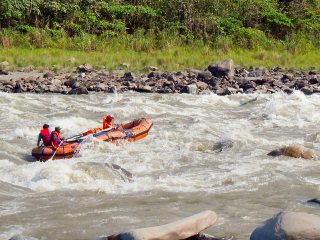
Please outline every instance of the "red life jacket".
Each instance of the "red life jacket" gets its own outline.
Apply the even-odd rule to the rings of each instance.
[[[55,131],[54,130],[51,134],[51,145],[55,148],[59,147],[59,146],[61,142],[61,137],[59,132]]]
[[[107,118],[103,118],[103,129],[106,129],[112,127],[113,129],[114,126],[113,121],[107,121]]]
[[[42,129],[40,132],[42,139],[44,145],[46,146],[50,146],[51,144],[51,139],[50,132],[49,128],[45,128],[47,129]]]

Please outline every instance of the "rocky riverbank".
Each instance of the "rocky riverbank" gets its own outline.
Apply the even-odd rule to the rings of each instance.
[[[50,72],[40,73],[27,68],[19,72],[7,72],[4,67],[0,72],[0,91],[7,92],[21,93],[25,92],[38,93],[84,94],[91,92],[122,92],[131,91],[153,93],[178,93],[203,94],[214,93],[218,95],[227,95],[239,93],[273,93],[281,91],[290,94],[295,90],[299,90],[308,95],[320,92],[320,76],[315,69],[307,72],[284,69],[280,67],[276,67],[268,69],[262,67],[246,69],[245,68],[236,66],[232,60],[227,60],[222,62],[215,62],[209,65],[206,70],[200,70],[194,69],[178,72],[162,72],[156,67],[150,67],[150,72],[146,74],[139,74],[122,70],[117,70],[112,72],[105,70],[94,70],[90,64],[80,65],[74,73],[56,73]],[[0,65],[4,66],[8,64],[3,61]]]

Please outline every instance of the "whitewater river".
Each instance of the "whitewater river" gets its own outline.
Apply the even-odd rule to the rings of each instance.
[[[320,215],[320,207],[304,204],[309,199],[319,197],[320,169],[319,159],[307,160],[284,157],[274,158],[267,156],[268,152],[281,146],[296,144],[311,148],[319,154],[320,142],[320,95],[305,96],[300,91],[289,95],[279,93],[272,95],[237,95],[227,96],[205,95],[167,95],[128,93],[124,94],[110,94],[96,93],[83,96],[20,94],[0,93],[1,116],[0,135],[0,239],[8,239],[18,233],[30,240],[46,240],[95,239],[129,229],[161,225],[207,210],[214,210],[219,216],[217,223],[204,232],[219,237],[235,237],[239,239],[248,239],[252,231],[264,221],[280,211],[302,211]],[[63,127],[62,134],[66,137],[100,125],[103,115],[114,114],[115,121],[125,123],[141,117],[151,118],[154,124],[148,136],[140,141],[121,145],[102,142],[89,142],[83,145],[79,158],[46,162],[32,162],[31,151],[36,145],[37,135],[44,123]],[[111,164],[117,164],[125,170],[111,168]]]

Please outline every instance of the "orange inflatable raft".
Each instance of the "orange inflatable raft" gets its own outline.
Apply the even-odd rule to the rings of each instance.
[[[110,130],[105,130],[98,128],[92,129],[93,132],[92,137],[96,140],[118,143],[123,141],[127,141],[131,142],[139,140],[147,136],[153,124],[151,119],[142,118],[142,119],[135,120],[126,124],[122,125],[122,130],[118,130],[114,129]],[[40,146],[32,149],[32,156],[38,160],[45,161],[53,157],[53,159],[59,159],[70,158],[79,152],[82,143],[88,136],[84,136],[80,134],[66,140],[63,144],[56,149],[46,146]],[[88,130],[87,133],[91,131],[91,130]]]

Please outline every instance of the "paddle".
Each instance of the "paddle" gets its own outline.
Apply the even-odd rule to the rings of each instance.
[[[112,129],[113,129],[111,126],[110,128],[104,129],[100,131],[96,132],[86,135],[79,134],[71,137],[65,140],[67,142],[77,141],[80,140],[84,140],[90,136],[91,135],[92,135],[102,132],[107,132],[111,130]]]
[[[58,148],[61,146],[64,141],[61,141],[59,145],[56,149],[52,156],[51,155],[51,159],[50,157],[47,161],[53,160],[53,158],[57,152]]]

